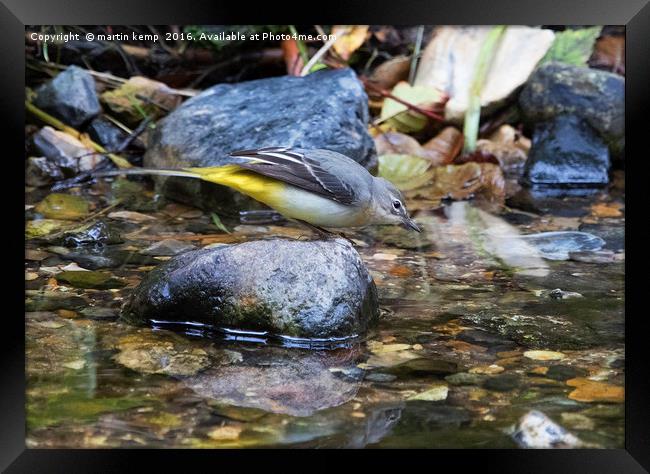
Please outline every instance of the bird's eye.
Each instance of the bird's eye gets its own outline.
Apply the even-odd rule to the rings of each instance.
[[[401,207],[402,206],[400,201],[398,200],[394,200],[393,203],[393,207],[395,210],[399,210]]]

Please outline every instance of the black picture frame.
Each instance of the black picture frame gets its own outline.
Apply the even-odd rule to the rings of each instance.
[[[277,456],[277,468],[312,469],[313,461],[296,457],[320,455],[324,453],[292,453],[290,460],[280,451],[251,454],[239,452],[188,450],[35,450],[25,448],[25,362],[24,321],[19,314],[23,306],[22,265],[24,211],[17,197],[24,194],[20,157],[24,152],[24,26],[40,24],[240,24],[244,23],[287,24],[521,24],[626,25],[626,104],[628,185],[626,236],[626,315],[626,433],[625,450],[484,450],[468,454],[457,452],[416,453],[403,455],[392,452],[346,453],[364,462],[373,460],[384,467],[404,469],[416,460],[425,463],[421,468],[438,469],[451,460],[454,469],[471,468],[500,472],[608,472],[625,473],[648,472],[650,465],[650,425],[648,418],[649,385],[644,327],[643,296],[646,277],[635,278],[634,267],[644,268],[644,215],[646,211],[643,162],[648,124],[650,72],[650,0],[565,0],[561,2],[533,0],[392,1],[320,2],[317,8],[310,7],[310,2],[252,4],[248,2],[193,1],[189,4],[168,0],[152,2],[115,0],[2,0],[0,7],[0,50],[2,70],[0,74],[0,100],[5,138],[1,141],[6,169],[1,188],[5,194],[1,214],[6,222],[5,273],[2,311],[0,391],[0,468],[7,472],[127,472],[135,470],[135,461],[153,460],[169,469],[188,469],[189,458],[201,460],[216,468],[224,468],[226,463],[242,468],[252,459]],[[323,466],[334,468],[333,460],[325,459]]]

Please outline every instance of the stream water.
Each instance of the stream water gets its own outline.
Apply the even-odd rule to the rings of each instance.
[[[454,203],[441,212],[417,215],[422,235],[393,228],[363,230],[349,234],[377,283],[382,315],[379,324],[362,338],[328,344],[274,339],[191,325],[179,326],[132,327],[117,319],[124,298],[152,266],[170,257],[142,256],[142,249],[169,238],[199,247],[273,237],[312,238],[309,232],[289,224],[242,225],[225,218],[230,235],[217,229],[205,213],[176,204],[155,205],[148,192],[137,191],[126,208],[141,214],[116,216],[110,210],[89,220],[102,219],[119,229],[124,241],[95,252],[61,247],[58,242],[28,239],[26,259],[27,443],[29,447],[407,447],[508,448],[521,446],[512,435],[519,419],[536,409],[577,437],[583,445],[607,448],[624,447],[624,258],[620,248],[610,263],[545,259],[528,248],[519,234],[586,229],[602,235],[608,248],[623,235],[624,218],[594,216],[592,201],[566,203],[561,212],[533,213],[511,210],[500,216],[488,214],[469,203]],[[62,270],[95,265],[122,281],[121,285],[80,283],[56,279]],[[92,213],[105,209],[117,187],[104,183],[89,188],[71,190],[90,202]],[[28,194],[28,204],[39,202],[43,195]],[[27,220],[40,217],[28,205]],[[111,260],[111,268],[101,268],[100,258]],[[598,199],[618,199],[603,193]]]

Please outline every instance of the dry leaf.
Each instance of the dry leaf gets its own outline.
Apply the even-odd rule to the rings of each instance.
[[[589,61],[590,67],[603,68],[625,76],[625,37],[622,35],[607,35],[599,38],[596,42],[593,53]]]
[[[433,185],[426,189],[420,188],[412,193],[413,197],[418,196],[434,200],[448,198],[456,200],[468,199],[472,197],[479,197],[494,203],[503,204],[505,197],[505,180],[499,166],[489,163],[479,163],[472,162],[460,165],[450,165],[434,168]]]
[[[609,203],[599,203],[591,205],[591,212],[593,216],[604,218],[610,218],[621,217],[622,215],[619,204],[614,202]]]
[[[401,81],[392,89],[391,95],[403,102],[401,102],[387,97],[384,101],[380,116],[380,121],[384,122],[388,121],[396,130],[408,133],[421,131],[427,124],[430,118],[423,114],[414,110],[405,104],[417,107],[426,113],[430,113],[440,115],[440,110],[448,97],[442,92],[434,87],[422,86],[412,86],[407,82]]]
[[[383,63],[377,67],[369,77],[369,81],[375,85],[384,89],[390,90],[398,83],[407,79],[410,67],[410,58],[407,56],[397,56]],[[368,95],[372,95],[372,91],[370,91]]]
[[[303,61],[298,48],[297,41],[294,39],[290,39],[281,41],[281,46],[285,63],[286,64],[287,74],[293,76],[299,76],[304,66]]]
[[[438,166],[452,163],[454,159],[460,152],[464,143],[464,135],[457,129],[451,126],[445,128],[433,138],[423,145],[424,149],[430,152],[430,159],[434,162],[434,166]]]
[[[356,25],[352,26],[344,25],[337,25],[332,28],[331,34],[337,38],[333,46],[334,51],[343,59],[347,61],[351,57],[352,53],[358,49],[364,42],[367,36],[369,27],[368,25]]]

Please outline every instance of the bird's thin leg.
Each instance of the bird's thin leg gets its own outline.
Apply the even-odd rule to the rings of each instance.
[[[355,243],[343,233],[337,233],[329,231],[321,227],[313,225],[305,221],[296,218],[296,221],[314,231],[320,236],[325,239],[337,238],[339,237],[344,239],[348,241],[351,245],[355,246]]]
[[[294,219],[299,223],[316,233],[322,238],[328,239],[333,237],[338,235],[331,232],[321,227],[313,225],[303,220],[299,219]]]

